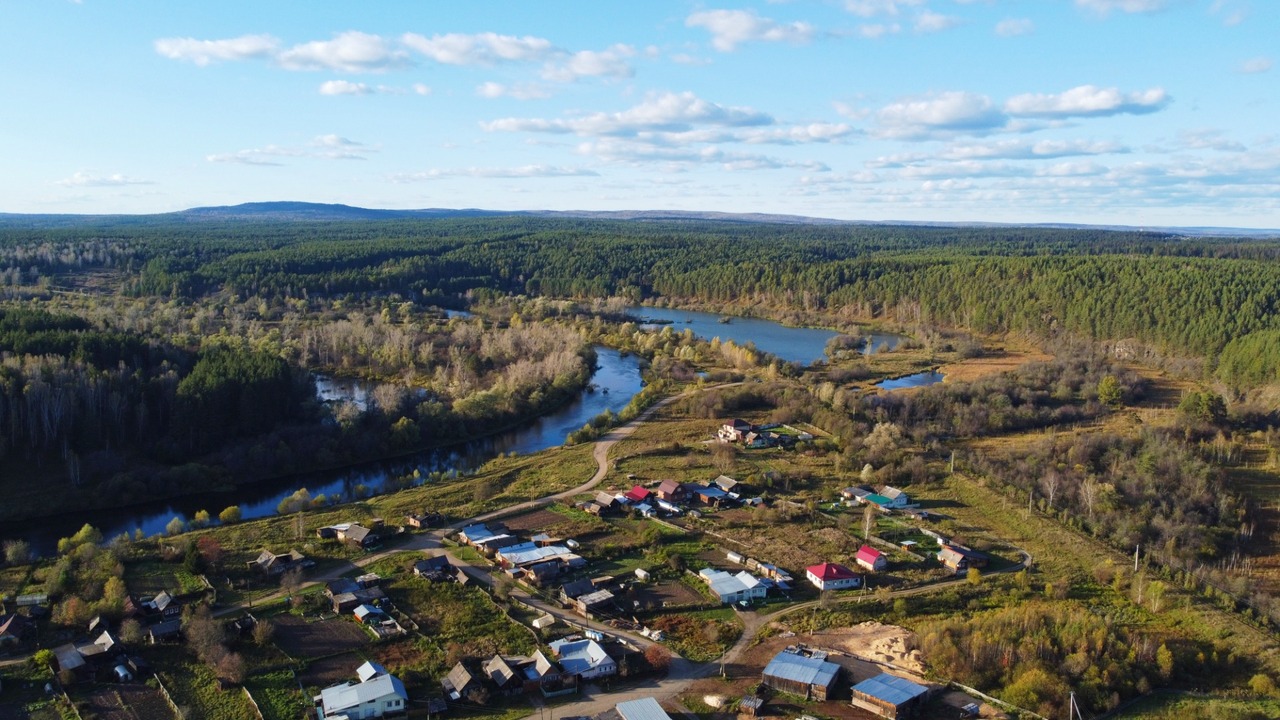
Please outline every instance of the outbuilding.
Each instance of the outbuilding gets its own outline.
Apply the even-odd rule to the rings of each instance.
[[[856,707],[867,710],[890,720],[896,720],[915,716],[926,700],[929,688],[897,676],[883,673],[852,686],[852,704]]]
[[[800,696],[808,700],[826,701],[832,695],[842,670],[840,666],[822,659],[803,655],[791,647],[777,654],[764,669],[762,676],[763,683],[777,691]]]

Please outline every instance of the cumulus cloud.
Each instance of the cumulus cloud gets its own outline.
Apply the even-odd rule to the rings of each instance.
[[[1238,68],[1239,72],[1247,74],[1255,74],[1267,72],[1273,67],[1273,61],[1267,57],[1256,57],[1245,61]]]
[[[490,81],[482,84],[476,88],[477,95],[491,99],[505,97],[509,97],[520,100],[543,99],[550,97],[551,93],[545,88],[539,85],[527,84],[507,85]]]
[[[525,165],[525,166],[505,168],[484,168],[480,167],[445,169],[436,169],[415,173],[404,173],[391,176],[391,182],[402,183],[417,182],[449,177],[466,177],[500,179],[549,178],[558,177],[595,177],[600,174],[588,168],[578,168],[543,165]]]
[[[846,0],[845,7],[849,12],[860,17],[893,16],[899,15],[903,8],[917,7],[924,4],[924,0]]]
[[[814,34],[814,27],[805,22],[780,23],[768,18],[761,17],[751,10],[729,10],[719,9],[693,13],[686,18],[686,27],[704,27],[712,36],[712,46],[722,52],[731,52],[739,45],[749,41],[804,43],[810,42]]]
[[[58,181],[54,184],[66,187],[114,187],[134,185],[151,185],[155,182],[129,177],[118,173],[105,176],[98,176],[79,171],[69,177]]]
[[[871,23],[858,26],[858,33],[863,37],[869,39],[878,39],[887,35],[893,35],[901,32],[901,25],[897,23]]]
[[[642,131],[665,131],[676,132],[690,129],[697,125],[740,127],[772,125],[775,121],[770,115],[748,108],[722,106],[698,97],[691,92],[652,94],[643,102],[629,109],[612,113],[597,113],[569,119],[507,118],[481,124],[484,129],[490,131],[516,131],[575,134],[585,136],[615,135],[620,136],[634,135]]]
[[[546,59],[557,50],[549,40],[533,36],[520,37],[487,32],[475,34],[462,34],[458,33],[440,34],[429,37],[414,33],[406,33],[401,38],[402,43],[435,62],[452,65],[491,65],[501,62],[541,61]]]
[[[1164,9],[1168,4],[1168,0],[1074,0],[1077,6],[1104,16],[1116,11],[1133,14],[1138,13],[1150,13]]]
[[[619,43],[603,51],[592,51],[588,50],[572,53],[565,57],[549,61],[543,71],[543,78],[560,82],[570,82],[586,77],[606,77],[619,79],[632,77],[634,71],[628,60],[636,54],[633,47]]]
[[[346,72],[377,72],[409,65],[409,56],[405,51],[394,48],[389,41],[379,36],[356,31],[347,31],[337,35],[331,40],[310,42],[296,45],[279,53],[275,59],[283,68],[295,70],[332,70]]]
[[[203,67],[215,62],[252,59],[263,59],[273,57],[279,49],[280,41],[269,35],[245,35],[240,37],[217,40],[200,40],[193,38],[165,38],[156,40],[153,45],[157,53],[170,59],[187,61]]]
[[[1114,88],[1101,88],[1091,85],[1082,85],[1059,94],[1023,94],[1008,99],[1004,107],[1006,112],[1013,116],[1051,118],[1110,116],[1120,114],[1146,114],[1161,110],[1171,101],[1163,88],[1153,88],[1143,91],[1126,93]]]
[[[330,80],[321,84],[319,91],[322,95],[362,95],[371,93],[374,90],[364,83],[357,83],[344,80]]]
[[[1030,34],[1034,31],[1034,23],[1031,19],[1023,18],[1009,18],[1000,21],[995,27],[995,32],[998,36],[1005,37],[1012,37]]]
[[[813,172],[826,172],[830,169],[819,161],[782,159],[759,154],[735,152],[712,146],[674,146],[648,142],[638,142],[633,139],[606,137],[580,144],[577,150],[580,154],[594,156],[604,161],[637,165],[655,163],[665,163],[668,168],[674,171],[681,170],[693,165],[714,165],[726,170],[742,171],[749,170],[801,169]]]
[[[929,11],[923,11],[916,16],[913,25],[914,30],[918,33],[927,34],[947,30],[960,24],[959,18]]]
[[[881,108],[877,115],[880,128],[878,133],[885,137],[916,138],[928,135],[933,131],[958,131],[979,132],[988,131],[1003,125],[1007,119],[986,96],[967,92],[951,91],[923,97],[904,99]]]
[[[951,145],[938,156],[950,160],[979,159],[1044,159],[1086,155],[1116,154],[1130,152],[1126,147],[1112,142],[1073,140],[1043,140],[1034,142],[1027,140],[1007,140],[995,142]]]

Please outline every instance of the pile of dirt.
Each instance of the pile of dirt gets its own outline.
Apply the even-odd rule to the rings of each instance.
[[[890,664],[918,675],[923,675],[925,670],[915,634],[901,627],[869,621],[853,627],[828,630],[822,633],[823,644],[835,647],[851,655],[876,662]]]

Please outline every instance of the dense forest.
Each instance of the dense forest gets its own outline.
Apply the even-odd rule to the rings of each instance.
[[[1235,339],[1280,328],[1280,241],[1193,238],[1150,233],[1034,228],[962,228],[778,225],[699,221],[630,222],[519,217],[507,217],[347,223],[257,222],[119,224],[38,230],[0,229],[0,284],[41,282],[56,290],[70,273],[105,267],[122,270],[127,293],[192,299],[214,293],[275,299],[390,293],[447,306],[460,306],[464,293],[514,293],[579,298],[615,296],[751,306],[779,312],[795,309],[854,318],[958,327],[976,331],[1023,331],[1046,337],[1063,333],[1094,339],[1133,339],[1172,356],[1214,356]],[[1241,383],[1255,382],[1267,369],[1232,368],[1225,379]]]
[[[357,461],[473,437],[563,404],[589,381],[593,342],[641,353],[652,364],[649,380],[691,380],[700,366],[797,374],[746,346],[699,343],[687,333],[641,331],[625,314],[629,302],[681,303],[849,327],[856,321],[876,321],[908,329],[927,350],[969,341],[941,339],[940,331],[1021,332],[1054,343],[1125,340],[1124,353],[1194,358],[1239,390],[1274,381],[1280,362],[1280,241],[1188,238],[1151,233],[1056,229],[785,225],[704,221],[605,221],[506,216],[353,222],[209,221],[98,219],[46,227],[0,223],[0,297],[62,309],[56,313],[6,309],[0,316],[0,458],[12,467],[51,469],[102,494],[125,501]],[[970,384],[942,386],[907,395],[866,395],[851,387],[861,368],[844,362],[821,381],[777,399],[779,419],[806,416],[843,439],[849,468],[872,462],[884,480],[921,477],[922,460],[904,453],[908,445],[931,450],[946,441],[1089,420],[1105,414],[1108,403],[1133,401],[1146,391],[1141,379],[1082,345],[1052,362]],[[312,372],[358,375],[383,382],[367,408],[320,405],[311,382]],[[484,307],[473,318],[444,318],[441,308]],[[848,355],[857,338],[843,338],[828,349],[833,360]],[[1204,518],[1216,529],[1235,521],[1219,507]],[[1216,530],[1207,545],[1223,550],[1223,534]]]

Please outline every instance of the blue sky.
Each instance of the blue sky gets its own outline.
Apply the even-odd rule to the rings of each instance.
[[[1280,68],[1280,4],[1272,0],[806,0],[787,2],[271,2],[32,1],[6,3],[0,18],[0,163],[0,212],[140,213],[263,200],[301,200],[393,208],[468,207],[495,209],[667,209],[781,213],[868,220],[1052,222],[1280,227]]]

